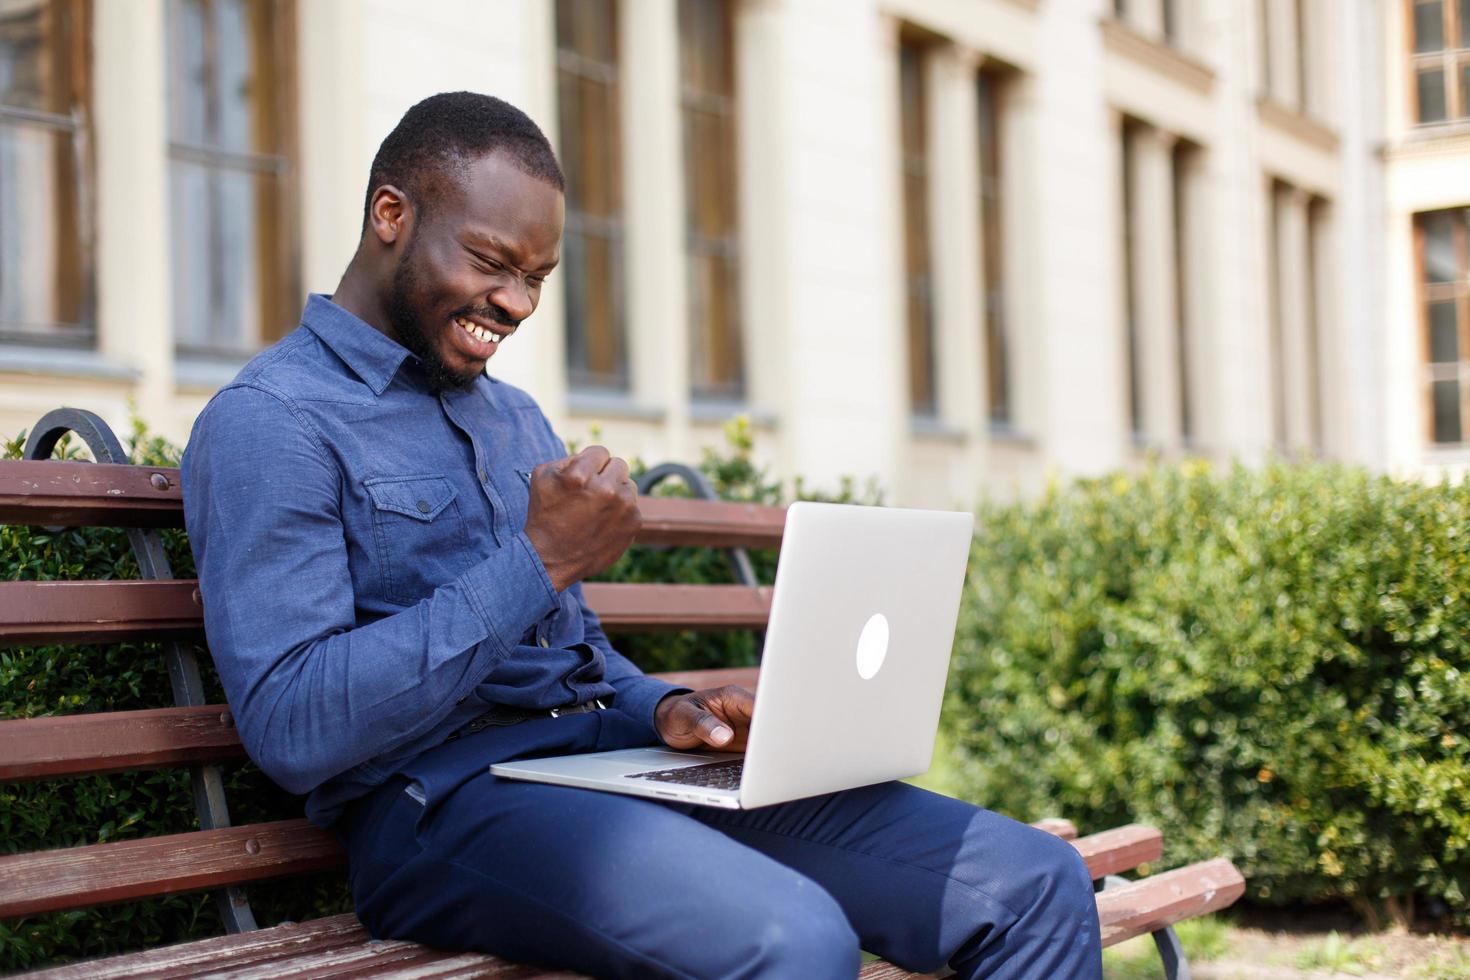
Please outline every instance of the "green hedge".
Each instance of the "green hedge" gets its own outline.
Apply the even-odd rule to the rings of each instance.
[[[1279,465],[1259,471],[1161,467],[1050,490],[1038,503],[983,507],[971,562],[945,716],[956,785],[973,799],[1021,816],[1059,812],[1094,830],[1136,819],[1164,829],[1169,866],[1223,854],[1235,860],[1249,881],[1251,899],[1268,903],[1348,900],[1371,919],[1384,910],[1399,919],[1442,902],[1463,924],[1470,916],[1470,588],[1470,486],[1429,486],[1390,480],[1336,465]]]
[[[0,853],[17,853],[198,829],[186,770],[163,771],[0,785]],[[0,650],[0,718],[154,707],[173,703],[160,649],[155,643],[81,647],[35,647]],[[0,922],[0,973],[86,956],[95,956],[221,933],[211,897],[200,894]],[[138,577],[124,531],[87,527],[52,533],[40,528],[0,525],[0,580],[126,579]],[[755,640],[749,632],[681,633],[614,637],[619,647],[647,670],[755,664]],[[261,924],[310,918],[351,909],[341,875],[328,874],[249,886],[251,904]],[[724,553],[698,549],[636,547],[602,578],[615,581],[731,582],[732,578]],[[752,462],[751,432],[742,420],[729,425],[725,451],[707,453],[699,467],[725,499],[764,503],[781,503],[783,489]],[[301,815],[303,802],[276,787],[251,764],[227,766],[227,792],[233,818],[240,823]],[[132,461],[146,465],[177,465],[181,452],[135,424],[129,446]],[[178,577],[194,576],[192,559],[182,531],[163,532],[172,568]],[[752,553],[758,574],[768,582],[774,570],[775,552]],[[213,701],[224,701],[206,654],[200,663]],[[5,457],[19,458],[24,437],[6,443]],[[846,483],[832,499],[858,500],[856,490]],[[794,492],[806,498],[819,498],[798,484]],[[76,457],[78,452],[64,442],[61,454]],[[862,498],[876,503],[877,493],[869,487]],[[680,488],[671,484],[661,492],[678,493]]]

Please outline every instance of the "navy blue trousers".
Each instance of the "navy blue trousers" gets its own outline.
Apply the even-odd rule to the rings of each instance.
[[[860,947],[916,972],[949,965],[962,977],[1096,978],[1101,976],[1100,940],[1093,890],[1084,864],[1070,844],[984,809],[895,782],[744,812],[670,804],[634,797],[494,778],[487,765],[504,759],[648,745],[649,732],[621,713],[611,710],[488,729],[433,749],[351,808],[335,828],[349,852],[351,885],[359,916],[374,937],[416,940],[445,950],[473,949],[538,964],[616,977],[851,978],[858,972]]]

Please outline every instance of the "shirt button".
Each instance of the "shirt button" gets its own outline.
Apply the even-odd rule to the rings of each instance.
[[[416,505],[418,510],[422,513],[427,513],[432,509],[426,500],[419,500]]]
[[[547,637],[543,636],[538,639],[539,645],[544,648],[549,647],[549,641]]]

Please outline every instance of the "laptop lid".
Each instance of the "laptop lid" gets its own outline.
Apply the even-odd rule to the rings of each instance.
[[[797,502],[788,507],[740,795],[741,806],[753,807],[919,774],[930,766],[973,528],[970,513]]]

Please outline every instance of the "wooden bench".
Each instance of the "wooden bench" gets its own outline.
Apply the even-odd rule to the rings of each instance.
[[[125,460],[120,444],[94,415],[63,409],[41,420],[27,446],[27,461],[0,461],[0,524],[127,527],[145,581],[0,582],[0,647],[162,640],[177,704],[141,710],[0,721],[0,781],[25,781],[168,767],[190,767],[201,829],[193,832],[0,857],[0,918],[13,918],[183,892],[214,889],[229,935],[50,969],[46,977],[186,976],[200,974],[261,977],[375,975],[515,978],[565,976],[476,954],[448,953],[406,942],[372,940],[351,914],[257,929],[243,885],[260,880],[344,867],[344,854],[333,837],[296,816],[245,826],[231,826],[219,766],[245,756],[226,704],[206,704],[192,649],[204,641],[199,593],[193,580],[173,580],[156,529],[182,526],[182,502],[177,469],[49,460],[58,437],[69,428],[86,440],[98,460]],[[1155,828],[1133,825],[1080,837],[1066,820],[1048,820],[1036,825],[1072,841],[1097,880],[1118,884],[1097,893],[1104,945],[1154,932],[1170,976],[1185,969],[1171,923],[1229,906],[1243,893],[1244,881],[1229,861],[1219,858],[1127,883],[1113,876],[1162,858],[1163,838]],[[587,584],[586,597],[610,631],[761,628],[769,610],[770,589],[752,585],[659,585]],[[704,500],[643,497],[643,544],[767,548],[780,544],[783,509]],[[757,686],[755,667],[659,675],[696,688],[731,682]],[[874,961],[862,970],[868,980],[911,976],[890,964]],[[734,563],[747,577],[751,568],[740,551]]]

